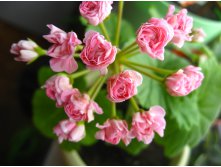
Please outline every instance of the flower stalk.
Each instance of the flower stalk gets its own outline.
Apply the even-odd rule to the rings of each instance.
[[[136,66],[132,65],[131,64],[126,62],[122,62],[122,64],[132,69],[136,70],[136,71],[141,73],[157,81],[162,82],[164,81],[164,78],[158,76],[147,72],[141,69]]]
[[[130,101],[133,107],[136,111],[136,112],[140,110],[140,109],[135,99],[134,98],[133,96],[131,99],[130,97]]]
[[[103,22],[99,24],[99,26],[103,34],[108,41],[110,41],[110,38],[107,30]]]
[[[123,10],[124,2],[123,1],[119,1],[118,8],[118,17],[117,26],[115,40],[115,45],[118,46],[119,44],[119,39],[120,35],[121,25],[122,20]]]

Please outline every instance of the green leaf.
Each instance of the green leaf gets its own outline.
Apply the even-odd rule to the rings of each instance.
[[[122,21],[121,25],[120,40],[120,47],[121,47],[128,41],[132,39],[130,38],[135,38],[135,33],[131,25],[127,21],[123,20]],[[105,26],[107,29],[109,36],[112,42],[113,41],[114,41],[115,36],[116,32],[117,20],[117,15],[115,14],[111,14],[104,22]],[[97,26],[88,25],[86,31],[90,30],[94,30],[100,32],[102,35],[102,33],[101,29]]]
[[[47,79],[48,79],[52,76],[56,74],[56,73],[51,70],[50,67],[46,66],[43,66],[43,68],[42,66],[38,72],[38,81],[40,86],[44,85]]]
[[[62,119],[66,119],[67,117],[62,108],[56,108],[55,103],[54,101],[48,98],[43,90],[37,90],[34,95],[32,103],[33,105],[33,120],[35,125],[39,131],[40,131],[46,136],[50,138],[55,138],[55,134],[54,136],[53,131],[54,126],[58,124]]]

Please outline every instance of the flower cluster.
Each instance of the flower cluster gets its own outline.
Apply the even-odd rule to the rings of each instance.
[[[174,15],[175,7],[171,4],[165,18],[151,18],[140,26],[136,33],[136,40],[130,45],[122,49],[118,48],[119,37],[119,33],[116,33],[116,41],[113,45],[105,29],[103,22],[109,15],[112,9],[112,1],[86,1],[81,3],[79,9],[82,16],[87,20],[89,24],[101,26],[102,35],[98,32],[90,30],[86,32],[83,41],[79,40],[75,32],[66,32],[51,24],[47,25],[50,30],[50,34],[42,36],[53,45],[46,51],[30,40],[22,40],[16,44],[11,45],[11,53],[16,55],[15,60],[20,61],[30,62],[36,59],[43,54],[50,56],[50,66],[53,71],[58,73],[47,80],[43,87],[48,97],[56,102],[56,107],[64,109],[67,119],[60,121],[54,128],[54,133],[58,136],[59,142],[66,140],[74,142],[78,142],[86,136],[85,123],[89,123],[96,120],[94,114],[103,114],[103,110],[94,100],[106,81],[107,94],[107,98],[113,106],[111,117],[104,121],[102,125],[97,123],[95,127],[99,128],[94,137],[112,144],[117,144],[122,140],[127,145],[135,138],[139,141],[149,144],[153,139],[156,132],[160,137],[164,137],[164,130],[166,126],[165,111],[161,106],[151,106],[148,111],[141,110],[134,97],[137,95],[139,86],[142,85],[144,75],[161,82],[165,84],[167,92],[172,96],[185,96],[189,94],[200,86],[203,80],[204,76],[200,68],[192,65],[179,69],[175,72],[170,70],[138,64],[125,60],[135,51],[140,51],[147,54],[152,58],[164,61],[164,56],[165,48],[170,42],[178,47],[182,47],[186,41],[199,42],[203,41],[205,34],[202,29],[196,29],[192,31],[193,23],[193,19],[187,15],[187,10],[183,9]],[[91,71],[99,71],[100,75],[88,90],[83,93],[73,86],[76,78],[87,74]],[[130,119],[125,119],[116,114],[116,103],[121,103],[129,99],[134,111]],[[74,60],[79,58],[88,69],[78,72],[78,62]],[[152,73],[145,71],[147,68],[156,72],[160,72],[167,75],[163,78]],[[132,69],[123,69],[124,65]],[[145,66],[144,70],[140,69]]]

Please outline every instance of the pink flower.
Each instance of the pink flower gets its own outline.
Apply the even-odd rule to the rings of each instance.
[[[138,30],[137,32],[137,36],[136,41],[140,48],[142,52],[147,53],[150,57],[155,58],[160,60],[164,60],[164,47],[170,42],[174,35],[173,29],[164,19],[152,18],[147,22],[142,25],[141,26]]]
[[[80,10],[81,15],[91,24],[95,26],[102,22],[111,12],[112,8],[112,6],[111,6],[113,2],[111,1],[86,1],[82,2],[79,8]]]
[[[198,29],[193,29],[192,32],[193,35],[192,40],[194,42],[203,42],[206,36],[206,34],[202,28],[196,28]]]
[[[72,92],[72,86],[68,77],[61,75],[55,75],[53,76],[47,80],[44,86],[41,87],[46,89],[46,94],[50,99],[58,101],[57,102],[57,106],[62,106],[64,102],[64,95],[62,96],[63,92],[65,91]],[[62,100],[61,98],[62,97]]]
[[[186,67],[186,68],[178,70],[177,72],[168,77],[167,78],[165,83],[166,83],[167,90],[170,95],[175,96],[183,96],[187,95],[198,88],[201,84],[202,80],[203,80],[204,76],[202,72],[200,72],[201,68],[199,67],[195,67],[191,65],[190,65]]]
[[[58,137],[59,143],[62,143],[64,139],[72,142],[77,142],[81,140],[85,137],[85,128],[84,124],[79,124],[73,120],[70,120],[66,119],[68,120],[63,120],[58,123],[54,128],[54,132]]]
[[[14,58],[16,61],[29,62],[38,57],[38,53],[35,50],[36,47],[38,47],[37,44],[32,41],[28,40],[21,40],[17,43],[13,43],[11,47],[10,52],[15,55],[15,58]]]
[[[53,71],[57,72],[66,71],[67,73],[71,73],[77,70],[78,66],[73,56],[75,49],[76,46],[81,44],[82,43],[77,37],[76,33],[72,32],[69,32],[67,33],[51,24],[48,24],[50,25],[46,25],[51,29],[51,31],[49,35],[44,35],[43,37],[50,42],[54,44],[49,48],[49,49],[47,53],[48,55],[52,57],[52,58],[50,61],[50,65]]]
[[[139,73],[135,71],[131,70],[125,70],[125,71],[120,73],[120,74],[113,76],[108,79],[107,87],[108,95],[107,97],[110,101],[115,102],[122,102],[128,99],[137,94],[137,86],[141,85],[142,83],[142,75]]]
[[[85,35],[85,37],[83,41],[85,44],[85,46],[80,56],[84,64],[90,69],[94,70],[98,70],[102,73],[100,74],[106,74],[108,65],[114,62],[116,56],[117,50],[118,49],[114,46],[112,46],[112,44],[104,39],[104,37],[97,32],[93,31],[88,31]]]
[[[70,96],[69,100],[64,107],[64,109],[66,113],[69,117],[70,118],[76,121],[85,121],[90,122],[94,120],[94,116],[93,113],[95,112],[98,114],[102,114],[103,112],[101,108],[99,107],[97,103],[92,100],[90,100],[89,96],[86,94],[82,94],[78,91],[76,91]]]
[[[121,139],[122,139],[126,146],[127,145],[129,144],[131,140],[128,136],[129,130],[128,132],[128,127],[127,122],[123,120],[109,119],[103,124],[105,125],[98,125],[97,123],[96,128],[97,126],[100,130],[95,134],[96,139],[99,139],[115,145],[119,143]]]
[[[174,14],[175,8],[175,6],[174,5],[170,5],[168,11],[168,12],[165,18],[169,24],[173,27],[174,31],[174,36],[172,40],[172,44],[173,43],[180,48],[183,46],[185,41],[191,41],[191,38],[193,37],[189,36],[189,35],[193,26],[193,21],[192,17],[188,16],[187,15],[187,10],[185,9],[180,10],[177,14]]]
[[[157,132],[162,138],[164,135],[164,131],[166,124],[166,122],[164,118],[165,114],[165,112],[163,108],[159,106],[152,106],[149,111],[139,112],[138,112],[133,115],[132,126],[130,131],[130,135],[128,135],[132,138],[134,138],[136,137],[138,141],[142,141],[146,144],[148,144],[152,142],[154,136],[154,132]]]

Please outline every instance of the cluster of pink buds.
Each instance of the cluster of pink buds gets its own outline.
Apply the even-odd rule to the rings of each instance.
[[[103,114],[103,109],[94,101],[106,80],[107,88],[107,99],[112,103],[113,107],[112,116],[105,121],[102,126],[98,124],[95,126],[99,129],[95,135],[96,138],[113,144],[117,144],[122,140],[127,146],[133,138],[148,144],[153,140],[155,132],[162,137],[164,136],[164,130],[166,126],[165,116],[166,112],[161,106],[151,106],[148,111],[141,110],[134,97],[137,95],[139,86],[142,85],[143,75],[164,83],[169,94],[173,96],[185,96],[198,88],[202,83],[204,76],[200,68],[190,65],[177,71],[177,72],[141,64],[126,60],[129,57],[134,56],[140,51],[155,59],[164,60],[164,54],[165,48],[170,42],[180,48],[187,41],[199,42],[203,41],[205,34],[202,29],[196,29],[192,32],[193,26],[193,18],[187,15],[187,10],[183,9],[174,15],[175,7],[171,4],[165,18],[152,18],[138,28],[136,40],[133,43],[122,49],[118,48],[119,38],[119,33],[117,33],[114,45],[110,39],[103,23],[111,12],[113,2],[107,1],[86,1],[81,3],[80,8],[80,13],[89,23],[95,26],[100,26],[103,36],[98,32],[90,30],[86,32],[83,41],[79,40],[75,32],[66,32],[51,24],[47,25],[50,30],[50,34],[42,36],[53,45],[46,51],[30,40],[24,40],[12,45],[11,52],[16,55],[15,60],[20,61],[30,62],[45,54],[51,57],[50,62],[50,66],[53,71],[58,73],[47,80],[43,87],[46,91],[48,97],[56,102],[56,106],[63,109],[68,118],[59,122],[54,128],[54,132],[58,137],[60,143],[64,140],[78,142],[86,136],[85,123],[89,123],[95,119],[94,113],[99,114]],[[77,89],[73,87],[73,81],[78,77],[82,77],[92,71],[99,71],[100,75],[88,90],[82,93]],[[121,103],[129,99],[134,109],[130,124],[127,120],[119,118],[116,111],[116,103]],[[80,59],[85,65],[87,69],[79,72],[76,59]],[[149,69],[162,74],[168,74],[163,78],[152,73],[148,73],[145,69]],[[122,1],[120,1],[118,10],[122,13]],[[131,69],[123,69],[124,65]],[[120,32],[120,27],[115,30]]]

